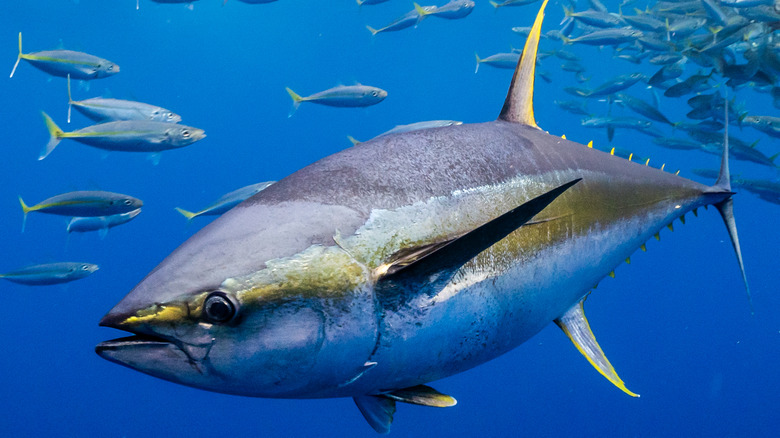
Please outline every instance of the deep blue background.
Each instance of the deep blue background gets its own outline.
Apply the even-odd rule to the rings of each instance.
[[[118,335],[96,322],[167,254],[209,220],[201,217],[188,227],[172,207],[199,209],[226,192],[254,182],[279,179],[306,165],[349,146],[347,134],[365,140],[396,125],[437,118],[477,122],[495,119],[503,102],[512,72],[484,66],[474,75],[474,51],[483,57],[524,44],[509,28],[530,25],[538,6],[495,10],[480,0],[471,16],[459,21],[427,19],[416,29],[371,37],[364,25],[382,26],[411,8],[411,2],[397,1],[360,8],[351,0],[284,0],[266,5],[200,0],[191,11],[180,5],[159,5],[143,0],[137,12],[133,0],[19,0],[0,3],[0,60],[5,60],[9,74],[17,53],[17,32],[23,31],[25,52],[59,48],[85,51],[119,63],[121,74],[74,89],[74,99],[102,96],[139,100],[170,108],[183,116],[184,123],[205,129],[209,137],[187,148],[164,153],[157,167],[143,156],[124,153],[106,154],[67,139],[42,163],[36,159],[48,136],[38,111],[45,110],[68,131],[91,123],[79,115],[66,127],[67,96],[64,79],[49,76],[22,62],[14,78],[0,78],[0,119],[2,126],[0,173],[0,271],[51,261],[89,261],[102,267],[93,277],[67,285],[36,288],[2,282],[0,373],[2,384],[0,436],[373,436],[350,399],[289,401],[244,398],[210,393],[164,382],[104,361],[93,353],[94,344]],[[432,385],[458,398],[457,408],[441,409],[399,405],[392,437],[444,434],[451,436],[776,436],[780,427],[780,332],[777,252],[780,208],[742,192],[735,198],[736,212],[756,313],[751,316],[727,233],[713,208],[647,244],[648,250],[617,269],[617,279],[605,279],[587,302],[588,317],[605,351],[630,389],[643,395],[637,400],[624,395],[594,371],[554,324],[516,350],[480,367]],[[25,234],[20,233],[22,215],[16,197],[21,194],[30,205],[57,193],[93,188],[135,195],[145,201],[144,214],[100,240],[96,234],[67,236],[63,218],[32,213]],[[553,75],[552,84],[537,81],[536,114],[540,127],[576,141],[607,147],[605,132],[580,127],[580,118],[561,111],[552,100],[570,98],[560,90],[575,83],[572,74],[558,70],[560,60],[549,58],[540,67]],[[390,96],[378,106],[362,109],[342,109],[303,104],[291,119],[287,85],[303,96],[340,84],[359,83],[383,87]],[[619,130],[613,143],[652,158],[651,163],[696,179],[690,168],[717,168],[719,158],[696,152],[671,152],[655,147],[647,136]],[[575,46],[596,85],[619,73],[655,70],[613,59],[611,50]],[[748,89],[738,92],[752,114],[776,114],[767,97]],[[736,134],[771,155],[780,151],[780,143],[747,128]],[[775,171],[733,161],[732,173],[773,179]],[[663,98],[661,109],[678,121],[685,113],[685,100]],[[556,29],[562,16],[560,4],[550,3],[544,30]],[[591,112],[606,112],[606,104],[591,102]],[[636,85],[632,94],[648,99],[649,93]],[[559,45],[545,41],[543,49]]]

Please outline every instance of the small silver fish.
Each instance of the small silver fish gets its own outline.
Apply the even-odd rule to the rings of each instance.
[[[429,6],[423,7],[416,3],[414,3],[415,9],[422,19],[429,16],[447,19],[459,19],[468,16],[472,11],[475,5],[474,1],[470,0],[451,0],[450,2],[442,6]]]
[[[19,45],[19,54],[10,76],[12,78],[21,60],[25,60],[35,67],[54,76],[66,77],[70,76],[77,79],[87,80],[107,77],[119,72],[119,66],[112,62],[86,53],[67,50],[58,50],[42,51],[26,54],[22,52],[22,33],[20,32],[18,37]]]
[[[144,204],[141,200],[127,195],[104,191],[74,191],[57,195],[46,199],[32,206],[27,206],[20,195],[18,198],[24,214],[22,231],[24,231],[28,213],[35,212],[67,216],[78,216],[85,217],[106,216],[125,213],[141,208]]]
[[[89,263],[71,262],[59,262],[54,263],[34,265],[0,274],[0,278],[16,283],[28,285],[53,285],[72,281],[87,277],[100,268],[97,265]]]
[[[510,52],[506,53],[499,53],[491,55],[483,59],[481,58],[475,52],[476,64],[475,75],[478,71],[480,64],[485,64],[496,68],[509,69],[514,69],[518,62],[521,56],[521,53],[515,52]]]
[[[222,196],[209,206],[199,211],[195,212],[188,211],[175,206],[175,210],[187,218],[188,222],[199,216],[210,215],[221,215],[248,198],[272,185],[276,181],[267,181],[246,186],[228,193]]]
[[[374,36],[379,33],[386,32],[390,32],[402,30],[417,25],[422,18],[417,9],[413,9],[384,27],[377,29],[370,26],[365,26],[372,34]]]
[[[103,239],[107,234],[109,229],[128,222],[137,216],[141,211],[141,207],[130,212],[106,216],[88,217],[73,217],[69,222],[66,229],[68,233],[77,232],[87,232],[98,231],[100,238]]]
[[[166,150],[184,147],[189,145],[206,137],[205,133],[202,129],[176,124],[161,122],[136,120],[107,122],[90,126],[71,132],[65,132],[60,129],[47,114],[42,112],[43,117],[51,138],[37,159],[42,160],[50,154],[62,139],[69,138],[90,146],[111,151],[140,152],[148,152],[157,153]]]
[[[144,120],[171,123],[180,123],[181,117],[171,111],[161,107],[139,102],[118,99],[97,97],[78,101],[72,100],[70,81],[70,76],[68,76],[68,97],[69,101],[68,114],[68,124],[71,120],[71,108],[74,107],[81,113],[92,120],[99,122],[126,120]]]
[[[571,44],[576,43],[599,46],[604,45],[610,45],[614,46],[620,44],[633,42],[644,35],[641,31],[631,28],[626,27],[624,28],[612,28],[599,30],[573,38],[563,37],[564,44]]]
[[[488,2],[495,8],[510,6],[522,6],[534,3],[539,0],[506,0],[500,3],[492,0]]]
[[[309,102],[322,105],[337,107],[365,107],[377,104],[387,97],[387,92],[380,88],[358,84],[349,86],[337,86],[311,95],[306,97],[302,97],[289,88],[285,88],[293,101],[293,106],[288,116],[292,116],[302,102]]]

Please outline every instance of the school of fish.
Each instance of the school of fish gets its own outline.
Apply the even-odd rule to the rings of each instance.
[[[725,0],[657,1],[643,10],[632,8],[633,0],[623,1],[618,11],[610,11],[597,0],[588,0],[588,6],[567,2],[560,28],[543,33],[530,27],[507,28],[507,35],[531,36],[541,42],[539,50],[533,47],[537,77],[551,82],[551,70],[573,73],[573,84],[563,87],[572,99],[554,102],[564,111],[583,116],[582,125],[606,133],[607,145],[596,147],[611,154],[648,165],[651,160],[611,144],[625,130],[647,136],[660,148],[730,157],[779,174],[780,117],[774,114],[752,114],[749,102],[735,100],[729,90],[748,89],[780,110],[780,0]],[[206,137],[205,130],[182,124],[182,116],[163,107],[137,101],[99,97],[74,100],[71,81],[91,81],[119,74],[119,65],[92,54],[67,50],[23,52],[21,31],[18,36],[18,56],[10,75],[31,73],[19,68],[21,61],[63,81],[63,105],[67,95],[69,125],[73,108],[94,124],[67,132],[42,110],[43,125],[51,137],[36,159],[56,159],[55,148],[66,139],[103,151],[145,153],[155,165],[163,152],[191,146]],[[100,190],[59,193],[30,206],[19,195],[24,233],[30,212],[69,217],[65,233],[97,232],[103,239],[110,228],[128,223],[140,214],[143,202],[133,196]],[[379,433],[388,433],[396,401],[438,407],[454,406],[456,400],[420,383],[377,395],[355,396],[355,402],[371,426]],[[292,102],[290,117],[305,103],[341,108],[366,107],[379,104],[389,95],[383,88],[357,83],[301,95],[286,87]],[[384,38],[386,33],[415,28],[429,18],[456,20],[467,18],[476,6],[473,0],[452,0],[444,4],[423,6],[414,2],[407,13],[375,28],[368,24],[366,38]],[[744,189],[766,202],[780,205],[780,180],[756,177],[746,172],[730,175],[727,170],[696,169],[691,172],[718,182],[706,196],[719,196],[717,203],[728,202],[731,188]],[[615,385],[632,396],[594,341],[578,298],[576,305],[555,320],[590,362]],[[54,262],[27,266],[0,273],[0,278],[25,285],[55,285],[84,278],[97,271],[99,266],[83,262]],[[614,62],[654,66],[652,76],[639,72],[607,78],[590,77],[581,57],[567,49],[574,44],[610,48]],[[188,222],[200,216],[220,216],[246,200],[273,186],[270,197],[281,191],[273,180],[237,188],[202,208],[191,211],[174,207]],[[231,321],[240,303],[231,295],[220,290],[197,299],[207,325]],[[526,216],[514,220],[521,226],[580,181],[575,179],[548,190],[518,207]],[[389,288],[402,288],[421,254],[404,254],[403,263],[375,266],[371,276],[391,278]],[[451,120],[431,120],[399,125],[366,141],[390,141],[398,135],[460,126],[462,122]],[[530,47],[476,58],[476,74],[481,65],[514,70]],[[132,319],[155,318],[165,311],[159,306],[133,316],[113,310],[102,324],[122,328]],[[125,365],[124,352],[112,356],[122,345],[109,341],[98,346],[98,354]],[[689,108],[685,120],[670,119],[662,110],[668,101],[683,105]],[[366,374],[387,372],[371,360],[342,385],[347,388]],[[481,1],[501,13],[503,7],[525,7],[539,0]],[[192,380],[182,379],[178,382],[223,392],[242,393],[240,389],[214,389],[211,382],[201,384],[198,376]],[[727,224],[742,269],[741,256],[732,217]],[[359,7],[381,4],[389,0],[356,0]],[[424,257],[436,254],[443,242],[424,248]],[[196,0],[150,0],[155,3],[182,3],[191,6]],[[156,369],[149,371],[137,366],[140,371],[177,381]],[[255,280],[230,278],[224,283],[239,289],[238,282]],[[338,248],[358,243],[334,237]],[[333,253],[306,255],[329,262]],[[250,4],[272,3],[280,0],[238,0]],[[341,388],[321,394],[353,395]],[[348,137],[356,149],[365,143]],[[152,323],[139,332],[154,332]]]

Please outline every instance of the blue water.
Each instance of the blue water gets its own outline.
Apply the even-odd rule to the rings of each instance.
[[[68,131],[92,124],[78,114],[66,128],[67,97],[64,79],[49,77],[23,61],[13,79],[0,79],[3,160],[0,169],[0,271],[50,261],[88,261],[102,266],[92,277],[66,285],[39,288],[2,282],[0,436],[200,436],[374,436],[351,400],[269,400],[220,395],[164,382],[102,360],[92,351],[98,342],[118,336],[115,331],[97,326],[99,319],[171,251],[210,219],[202,217],[189,226],[172,208],[198,209],[229,191],[251,183],[279,179],[316,160],[350,146],[346,135],[365,140],[396,125],[437,118],[477,122],[495,119],[503,103],[512,72],[483,66],[474,75],[474,51],[483,56],[521,46],[525,40],[508,30],[514,26],[530,26],[538,5],[495,10],[482,0],[468,18],[456,21],[428,19],[417,28],[371,38],[364,25],[382,26],[411,9],[411,2],[397,1],[359,8],[352,0],[326,1],[282,0],[267,5],[249,5],[236,1],[200,0],[191,11],[181,5],[160,5],[144,0],[137,12],[133,0],[22,0],[0,4],[0,57],[10,71],[17,54],[17,32],[23,31],[25,52],[59,48],[85,51],[119,63],[121,74],[74,88],[74,99],[102,96],[138,100],[163,106],[183,115],[183,123],[205,129],[209,138],[184,149],[166,152],[156,167],[144,155],[102,152],[66,139],[44,162],[36,159],[48,136],[38,111],[44,110]],[[554,324],[514,351],[465,373],[432,384],[459,399],[456,408],[438,409],[399,404],[391,436],[640,436],[776,436],[780,427],[780,332],[777,253],[780,246],[780,207],[743,192],[735,196],[735,209],[755,310],[752,316],[727,234],[714,208],[661,235],[596,289],[585,304],[594,333],[628,387],[642,397],[629,398],[596,373]],[[103,241],[95,234],[67,236],[63,217],[31,214],[23,234],[17,194],[32,203],[62,192],[92,189],[127,193],[145,201],[143,213],[131,223],[113,229]],[[541,61],[554,82],[536,81],[536,118],[541,128],[576,141],[607,146],[606,133],[581,127],[579,118],[559,110],[552,100],[570,98],[561,88],[575,84],[573,74],[557,70],[557,58]],[[359,83],[381,87],[390,93],[384,103],[365,109],[342,109],[303,104],[291,119],[287,85],[303,96],[337,85]],[[672,152],[655,147],[646,135],[619,130],[613,142],[693,179],[692,168],[719,166],[718,157],[696,152]],[[653,72],[656,68],[612,59],[612,50],[576,46],[594,86],[620,73]],[[738,93],[752,114],[777,114],[767,96],[745,89]],[[780,143],[747,128],[736,134],[770,155],[780,151]],[[751,177],[775,178],[775,173],[751,164],[732,162],[732,172]],[[661,107],[675,121],[685,116],[684,100],[662,98]],[[556,29],[562,17],[560,4],[550,3],[544,30]],[[590,111],[605,113],[607,104],[592,102]],[[649,93],[636,86],[631,93],[649,100]]]

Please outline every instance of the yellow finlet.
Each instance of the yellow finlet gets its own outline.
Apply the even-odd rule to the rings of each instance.
[[[613,147],[610,151],[610,155],[613,155],[614,156],[615,151],[615,147]]]
[[[545,10],[548,0],[544,0],[540,8],[526,42],[519,62],[517,66],[503,107],[499,116],[499,120],[523,124],[533,127],[538,128],[534,118],[533,101],[535,70],[538,47],[541,35],[541,29]]]
[[[630,153],[628,159],[628,161],[632,161],[633,153]]]
[[[612,271],[608,274],[611,278],[615,278],[615,272],[614,270]]]
[[[698,213],[697,208],[694,208],[692,211],[695,217],[698,217]]]
[[[654,238],[658,241],[660,241],[660,234],[658,233],[657,232],[654,236]]]
[[[592,140],[588,142],[587,147],[589,148],[593,148],[593,142]]]
[[[646,244],[644,243],[640,245],[641,250],[644,252],[646,252],[647,251]]]
[[[675,175],[679,175],[680,171],[679,168],[675,173]]]
[[[649,166],[650,157],[649,159],[648,157],[645,163],[646,166]]]
[[[625,261],[627,263],[625,264],[630,264],[631,262],[630,257],[627,257]]]
[[[662,171],[663,171],[665,167],[665,163],[663,163],[660,169]]]
[[[574,344],[578,350],[591,364],[596,370],[610,381],[614,385],[630,396],[635,397],[639,397],[639,395],[627,389],[624,383],[619,377],[596,340],[588,322],[584,312],[584,299],[576,304],[562,316],[554,321],[564,332]]]
[[[685,216],[683,215],[681,215],[679,219],[680,219],[680,221],[684,226],[686,223]]]
[[[564,134],[560,137],[565,140],[566,138],[565,134]]]
[[[672,222],[671,224],[670,222],[667,226],[668,229],[673,232],[674,230]]]

